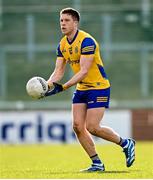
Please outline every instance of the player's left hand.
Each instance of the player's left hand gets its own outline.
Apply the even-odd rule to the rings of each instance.
[[[54,85],[53,89],[50,90],[50,88],[45,94],[45,96],[50,96],[61,92],[67,89],[65,88],[64,87],[62,84],[60,84],[53,82],[53,87]]]

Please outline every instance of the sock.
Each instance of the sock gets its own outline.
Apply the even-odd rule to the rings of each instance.
[[[122,148],[126,148],[124,147],[128,144],[128,140],[126,139],[122,139],[120,136],[120,140],[119,144]]]
[[[98,155],[99,154],[96,154],[90,157],[94,165],[95,164],[102,164],[102,163]]]

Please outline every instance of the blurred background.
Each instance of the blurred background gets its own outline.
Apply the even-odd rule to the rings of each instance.
[[[80,29],[84,30],[92,34],[101,46],[101,51],[106,71],[111,83],[111,106],[110,113],[116,111],[121,115],[126,111],[130,124],[130,131],[128,135],[132,136],[138,139],[153,139],[153,135],[152,131],[153,125],[153,0],[82,0],[66,0],[62,1],[52,0],[0,0],[0,91],[0,119],[2,123],[9,119],[7,116],[9,113],[15,113],[14,117],[14,121],[21,116],[16,113],[24,113],[23,117],[26,117],[29,112],[37,113],[39,111],[43,111],[61,110],[70,111],[71,105],[71,99],[74,88],[71,88],[67,91],[56,96],[37,101],[32,100],[27,94],[25,87],[28,80],[34,76],[42,76],[47,80],[54,68],[56,57],[56,48],[62,36],[59,25],[59,12],[62,8],[69,7],[76,8],[81,14]],[[68,66],[62,82],[64,82],[72,76],[72,72]],[[8,136],[3,131],[2,136]],[[27,116],[31,118],[32,114]]]

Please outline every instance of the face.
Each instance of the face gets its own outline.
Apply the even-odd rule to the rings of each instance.
[[[78,22],[73,19],[71,15],[67,14],[61,14],[60,17],[60,24],[61,30],[64,35],[70,35],[76,30]]]

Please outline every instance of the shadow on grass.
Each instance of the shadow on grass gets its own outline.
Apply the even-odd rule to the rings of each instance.
[[[43,176],[47,177],[46,176],[50,177],[48,176],[55,176],[55,175],[59,177],[62,175],[69,175],[74,174],[72,175],[76,174],[80,175],[83,174],[81,175],[90,174],[95,174],[102,175],[106,174],[104,175],[109,174],[127,174],[135,172],[139,172],[142,171],[137,169],[135,170],[127,170],[129,171],[121,170],[114,170],[110,171],[108,170],[107,172],[107,170],[103,172],[79,172],[79,170],[77,171],[69,170],[71,171],[62,171],[54,170],[56,171],[42,170],[27,170],[21,171],[23,170],[18,170],[14,171],[15,173],[16,175],[14,175],[15,177],[17,174],[21,174],[22,172],[22,176],[25,178],[27,175],[27,173],[29,178],[32,173],[34,175],[31,177],[33,177],[37,174],[38,177],[40,173],[41,177]],[[6,177],[6,173],[5,171],[4,170],[3,174],[4,172]],[[4,173],[2,177],[4,178]],[[7,171],[7,173],[9,172],[11,171]]]
[[[74,171],[60,172],[62,171],[58,172],[57,171],[55,172],[50,172],[51,175],[58,174],[94,174],[92,173],[101,174],[108,174],[106,173],[110,174],[108,173],[113,174],[114,173],[115,174],[126,173],[130,173],[130,171],[111,171],[97,172],[84,172]]]
[[[118,173],[116,174],[121,173],[131,173],[128,171],[106,171],[102,173],[109,173],[107,174],[112,173]]]

